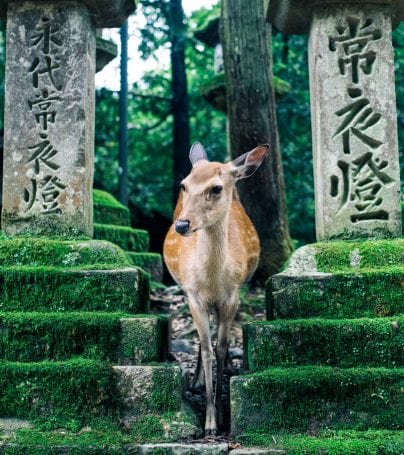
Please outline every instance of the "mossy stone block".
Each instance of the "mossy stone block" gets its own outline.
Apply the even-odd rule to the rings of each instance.
[[[149,236],[147,231],[139,229],[134,229],[129,227],[104,224],[94,224],[94,239],[106,240],[116,244],[126,251],[141,252],[147,251],[149,247]]]
[[[248,432],[263,432],[281,431],[304,432],[323,429],[346,429],[365,430],[370,428],[379,429],[400,429],[404,425],[402,388],[404,384],[404,369],[363,368],[343,369],[327,367],[304,366],[296,368],[272,368],[257,373],[231,378],[231,395],[232,435],[238,435]]]
[[[289,366],[306,364],[345,367],[365,366],[394,367],[404,366],[403,348],[404,344],[404,316],[393,318],[388,318],[340,320],[314,319],[290,320],[277,320],[269,322],[252,322],[243,326],[245,367],[252,371],[260,370],[273,366]]]
[[[133,313],[147,313],[149,297],[149,276],[139,268],[133,267],[105,270],[93,270],[71,269],[59,267],[20,267],[0,267],[0,310],[5,311],[112,311],[121,311]]]
[[[129,252],[127,254],[133,265],[137,266],[141,268],[150,274],[152,281],[158,282],[162,282],[163,276],[163,263],[161,255],[157,253],[149,253],[151,252],[143,253],[139,253]]]
[[[267,283],[267,308],[268,318],[302,318],[306,317],[349,318],[400,315],[404,310],[404,240],[397,240],[326,242],[300,248],[293,254],[285,271],[270,278]]]
[[[4,238],[0,238],[0,268],[21,266],[28,267],[39,267],[50,266],[68,268],[82,268],[86,266],[93,268],[109,268],[126,267],[131,264],[124,252],[116,245],[110,242],[98,240],[78,240],[74,241],[68,240],[52,239],[44,237],[22,237]]]
[[[45,419],[57,418],[64,422],[73,419],[77,419],[84,422],[93,417],[106,415],[111,408],[113,394],[113,371],[106,363],[92,360],[76,359],[64,362],[49,362],[27,363],[0,361],[0,416],[32,419],[39,418]]]
[[[105,191],[94,189],[93,192],[94,218],[94,223],[128,226],[131,226],[130,213],[128,208],[123,205],[109,193]]]
[[[123,318],[123,313],[82,312],[46,313],[30,312],[9,312],[0,314],[0,359],[11,361],[27,362],[49,360],[56,361],[65,360],[77,356],[93,359],[104,360],[117,364],[140,364],[148,362],[157,362],[166,358],[168,341],[168,322],[166,317],[144,315]]]
[[[238,438],[243,444],[265,446],[269,453],[276,453],[288,455],[402,455],[404,448],[404,431],[399,431],[379,430],[357,431],[331,431],[327,430],[316,434],[291,434],[247,433]],[[231,452],[236,454],[236,451]]]
[[[144,414],[153,413],[175,412],[182,409],[182,398],[181,375],[179,368],[167,364],[159,366],[114,366],[113,368],[116,379],[118,394],[117,398],[122,417],[132,419]]]

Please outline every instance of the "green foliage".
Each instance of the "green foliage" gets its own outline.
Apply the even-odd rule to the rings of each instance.
[[[301,366],[297,368],[271,368],[260,372],[233,378],[231,387],[232,401],[232,432],[238,434],[248,432],[264,432],[289,430],[293,432],[316,430],[329,428],[365,430],[370,428],[391,429],[399,429],[403,425],[401,388],[404,380],[404,369],[363,368],[347,369],[324,367]]]
[[[279,320],[268,322],[252,322],[244,326],[244,344],[245,366],[252,371],[278,365],[291,366],[299,364],[325,365],[341,367],[372,366],[387,367],[404,366],[402,352],[402,347],[404,343],[404,317],[393,318],[328,320],[324,319]]]

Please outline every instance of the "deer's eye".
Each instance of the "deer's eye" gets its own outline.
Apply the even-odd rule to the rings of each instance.
[[[181,191],[185,191],[185,185],[184,184],[180,184],[180,189]]]
[[[223,186],[219,185],[217,185],[212,187],[211,192],[212,194],[217,195],[221,193],[223,189]]]

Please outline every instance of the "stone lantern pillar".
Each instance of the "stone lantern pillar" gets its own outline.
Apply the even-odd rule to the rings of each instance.
[[[135,9],[134,0],[33,1],[14,1],[0,0],[0,14],[7,17],[6,85],[5,94],[4,165],[2,227],[5,233],[11,235],[29,233],[35,235],[92,235],[92,195],[94,128],[94,75],[95,71],[96,27],[116,27]]]
[[[268,20],[284,33],[309,33],[309,62],[316,210],[316,228],[318,240],[341,238],[374,237],[401,237],[400,184],[394,78],[393,51],[391,39],[392,28],[404,18],[404,2],[400,0],[341,0],[337,2],[328,0],[312,0],[305,2],[298,0],[269,0]]]

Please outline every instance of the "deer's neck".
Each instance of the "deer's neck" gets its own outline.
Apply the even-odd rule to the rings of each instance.
[[[199,231],[198,232],[198,240],[197,245],[198,253],[197,257],[200,259],[202,264],[206,267],[208,272],[218,273],[216,272],[224,266],[227,257],[228,239],[228,214],[224,219],[213,225]]]

